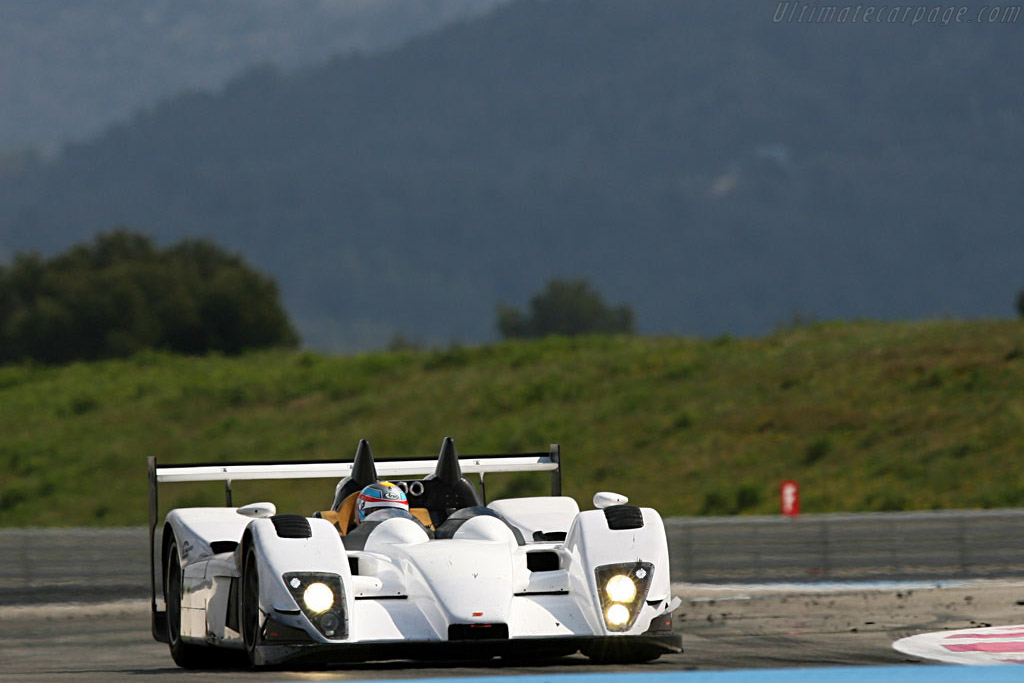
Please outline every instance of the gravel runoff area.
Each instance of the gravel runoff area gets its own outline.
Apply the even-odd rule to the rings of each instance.
[[[919,662],[891,649],[894,640],[921,632],[1024,623],[1024,582],[988,580],[966,582],[733,586],[678,584],[674,587],[684,602],[676,614],[676,628],[683,633],[685,652],[641,667],[646,670],[690,670],[865,665],[910,665]],[[0,680],[26,683],[40,681],[130,681],[144,674],[148,683],[159,683],[165,680],[255,681],[308,680],[312,678],[375,679],[494,674],[555,673],[615,670],[591,667],[580,655],[540,667],[482,662],[423,666],[399,663],[346,666],[332,673],[230,670],[184,673],[172,664],[166,648],[149,638],[148,601],[127,600],[104,603],[0,607]]]
[[[918,633],[1024,623],[1024,582],[1017,579],[933,582],[881,582],[873,584],[810,584],[729,586],[676,584],[685,602],[676,615],[676,626],[684,633],[690,665],[705,668],[912,663],[917,661],[891,649],[893,641]],[[727,654],[730,642],[736,645],[732,655]]]

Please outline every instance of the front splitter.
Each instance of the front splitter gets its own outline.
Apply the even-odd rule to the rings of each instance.
[[[682,636],[674,633],[635,635],[631,636],[575,636],[552,638],[515,638],[503,640],[421,641],[385,641],[326,644],[298,644],[262,645],[257,647],[257,664],[261,666],[279,666],[286,663],[330,665],[373,661],[402,660],[467,661],[506,657],[533,661],[567,656],[580,652],[599,662],[639,662],[682,651]]]

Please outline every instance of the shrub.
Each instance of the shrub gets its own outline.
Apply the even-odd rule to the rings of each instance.
[[[607,306],[602,297],[584,280],[562,280],[556,279],[548,282],[545,289],[531,299],[529,315],[517,309],[499,304],[497,311],[497,327],[503,338],[541,337],[554,334],[564,335],[632,333],[634,328],[634,315],[632,309],[625,305],[614,307]]]
[[[28,360],[56,363],[114,357],[126,357],[151,348],[193,354],[215,351],[236,354],[248,349],[297,345],[298,338],[280,303],[275,281],[249,267],[242,259],[205,240],[190,240],[166,249],[158,249],[147,236],[118,229],[47,260],[35,254],[16,256],[10,268],[0,268],[0,362]]]

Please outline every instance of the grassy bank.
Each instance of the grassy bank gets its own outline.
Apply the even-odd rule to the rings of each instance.
[[[188,358],[147,354],[128,360],[58,367],[3,367],[0,375],[0,525],[143,524],[146,515],[145,455],[157,455],[162,462],[350,457],[359,438],[369,438],[377,455],[435,455],[443,436],[454,436],[461,453],[544,450],[551,441],[563,444],[566,492],[586,506],[595,489],[617,490],[668,515],[778,512],[777,485],[786,477],[800,480],[805,512],[1018,506],[1024,504],[1024,324],[1009,322],[834,323],[787,330],[761,339],[561,338],[434,351],[410,351],[341,357],[299,352],[260,353],[240,358]],[[276,486],[236,483],[236,502],[272,497],[282,510],[308,512],[330,504],[333,481],[302,481]],[[217,485],[186,485],[161,490],[167,505],[222,504],[223,492]],[[545,478],[520,474],[488,485],[490,496],[543,490]]]

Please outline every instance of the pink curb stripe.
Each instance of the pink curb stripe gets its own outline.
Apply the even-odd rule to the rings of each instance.
[[[943,647],[952,652],[974,652],[997,653],[1024,653],[1024,641],[1017,641],[1015,642],[994,642],[967,644],[948,645],[944,644]]]

